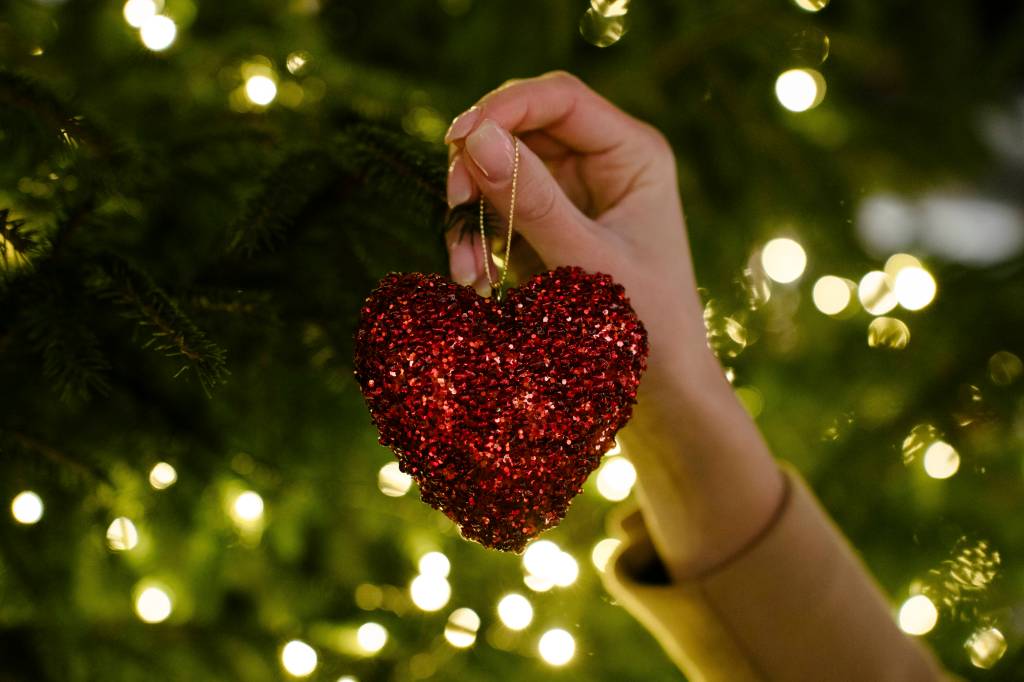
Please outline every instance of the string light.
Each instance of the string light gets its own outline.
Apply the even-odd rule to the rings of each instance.
[[[812,296],[815,307],[824,314],[832,316],[839,315],[848,310],[853,299],[853,292],[857,290],[856,284],[850,280],[831,275],[826,275],[817,280],[813,288]]]
[[[177,27],[173,20],[163,15],[153,15],[143,20],[140,29],[140,36],[144,45],[151,50],[157,52],[165,50],[174,42],[177,32]]]
[[[308,644],[300,640],[293,640],[285,644],[281,651],[280,658],[282,666],[288,674],[294,677],[307,677],[315,671],[318,663],[318,656],[315,650]]]
[[[958,471],[960,464],[960,456],[952,446],[943,441],[937,441],[927,448],[923,460],[924,469],[929,476],[936,479],[948,479]]]
[[[340,676],[336,682],[358,682],[358,679],[356,677],[349,675]]]
[[[598,472],[596,482],[599,493],[609,501],[621,501],[628,497],[636,481],[637,477],[635,468],[629,460],[621,456],[615,456],[606,459]]]
[[[533,618],[533,608],[530,602],[520,594],[511,593],[504,596],[499,602],[497,606],[498,615],[503,624],[510,630],[522,630],[529,626]]]
[[[177,480],[177,473],[174,467],[170,464],[166,462],[159,462],[154,465],[149,474],[149,483],[154,489],[163,490],[173,485]]]
[[[250,102],[259,106],[267,106],[277,97],[277,86],[274,80],[266,75],[253,75],[246,80],[245,87],[245,93]]]
[[[528,587],[536,591],[545,591],[554,586],[566,587],[572,584],[577,579],[579,571],[578,564],[572,556],[562,550],[553,542],[546,540],[538,540],[529,545],[523,555],[523,566],[528,575],[524,579]]]
[[[817,70],[806,68],[799,68],[785,71],[777,77],[775,91],[778,100],[783,107],[792,112],[798,113],[806,111],[815,107],[824,99],[826,88],[824,77]]]
[[[1007,642],[1001,631],[994,627],[987,627],[979,630],[972,634],[964,644],[972,664],[976,667],[983,669],[990,669],[1000,660],[1007,650]]]
[[[802,246],[794,240],[789,238],[775,238],[766,243],[761,254],[762,267],[769,278],[779,283],[791,283],[800,278],[806,267],[806,254]]]
[[[451,594],[451,586],[445,578],[437,575],[418,575],[410,584],[410,595],[414,604],[423,611],[432,612],[443,608],[449,601]]]
[[[443,553],[434,551],[424,554],[417,563],[420,574],[445,578],[449,575],[451,565],[449,560]]]
[[[893,281],[884,271],[871,271],[863,276],[858,286],[858,297],[865,310],[873,315],[884,315],[894,309],[898,302],[893,290]]]
[[[126,517],[117,517],[108,527],[106,533],[106,538],[108,546],[112,551],[128,551],[135,548],[138,543],[138,532],[133,522]]]
[[[159,3],[154,0],[128,0],[123,7],[123,15],[127,23],[134,28],[140,28],[147,19],[155,15],[162,10],[162,2]]]
[[[153,624],[163,622],[172,614],[173,604],[171,597],[164,587],[156,585],[145,585],[141,583],[136,587],[135,610],[137,615],[144,623]]]
[[[566,665],[573,657],[575,652],[575,641],[571,634],[564,630],[556,628],[546,631],[541,637],[538,644],[538,648],[541,658],[547,663],[554,666]]]
[[[250,525],[260,521],[263,516],[264,510],[264,502],[261,496],[255,492],[250,490],[243,492],[236,497],[231,508],[231,517],[240,525]]]
[[[412,486],[412,480],[411,476],[401,471],[398,462],[392,461],[381,467],[378,474],[378,486],[381,492],[390,497],[400,497],[406,494]]]
[[[825,8],[828,4],[829,0],[794,0],[795,4],[800,8],[808,12],[817,12]]]
[[[923,309],[933,301],[937,290],[937,286],[932,274],[920,267],[913,266],[902,268],[895,277],[894,292],[898,303],[907,310],[915,311]]]
[[[357,634],[357,641],[361,649],[368,654],[374,654],[380,651],[386,644],[388,637],[387,630],[380,624],[373,622],[368,622],[359,627]]]
[[[910,340],[910,330],[904,322],[898,319],[884,316],[873,319],[868,328],[868,346],[873,347],[887,348],[895,350],[900,350],[906,348]]]
[[[11,505],[11,512],[15,520],[19,523],[26,525],[33,525],[43,517],[44,507],[42,500],[38,494],[30,490],[26,490],[21,492],[13,498]]]
[[[919,636],[926,634],[934,628],[938,619],[938,612],[936,606],[926,595],[915,595],[906,600],[900,608],[898,619],[899,627],[908,634]]]
[[[886,262],[883,269],[893,282],[903,269],[913,267],[920,268],[924,267],[918,259],[912,255],[904,253],[896,253],[889,257]]]
[[[621,544],[620,540],[613,538],[606,538],[595,544],[591,554],[591,561],[599,572],[604,572],[611,557]]]
[[[481,624],[480,616],[470,608],[458,608],[450,614],[444,633],[445,639],[453,646],[457,648],[468,648],[474,644]]]

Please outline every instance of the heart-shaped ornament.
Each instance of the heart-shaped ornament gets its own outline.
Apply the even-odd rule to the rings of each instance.
[[[631,415],[648,350],[646,332],[621,287],[604,274],[589,274],[576,267],[565,267],[535,276],[521,287],[509,290],[501,301],[483,297],[436,274],[389,274],[365,302],[356,336],[354,369],[382,443],[393,448],[402,470],[416,479],[423,501],[451,517],[465,536],[488,547],[519,552],[531,538],[556,525]]]

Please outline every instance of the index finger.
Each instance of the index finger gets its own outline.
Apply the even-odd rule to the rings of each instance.
[[[454,121],[445,139],[449,143],[463,138],[471,132],[480,121],[490,118],[510,132],[519,133],[541,130],[573,151],[584,154],[600,154],[611,150],[627,142],[642,140],[645,124],[627,114],[584,84],[580,79],[564,71],[555,71],[538,77],[513,81],[487,94],[472,108]]]

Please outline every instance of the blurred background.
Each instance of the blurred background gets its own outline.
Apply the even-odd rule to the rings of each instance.
[[[796,0],[591,0],[349,2],[340,0],[6,0],[0,11],[0,680],[618,680],[682,679],[650,636],[604,593],[599,576],[616,541],[606,537],[606,515],[629,500],[634,474],[627,451],[610,454],[559,526],[520,558],[465,542],[445,516],[427,507],[377,437],[351,373],[352,336],[359,307],[380,276],[392,270],[446,271],[443,134],[451,118],[506,79],[568,69],[625,110],[663,129],[676,151],[710,343],[777,454],[801,469],[884,586],[901,628],[928,641],[952,671],[976,680],[1024,680],[1024,363],[1024,7],[1019,2]]]

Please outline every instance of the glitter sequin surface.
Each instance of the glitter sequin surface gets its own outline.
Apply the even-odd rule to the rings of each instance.
[[[435,274],[389,274],[365,302],[356,336],[355,373],[383,443],[395,451],[401,469],[417,480],[423,501],[451,517],[466,538],[500,550],[521,551],[527,542],[562,519],[570,503],[630,417],[648,352],[646,331],[630,305],[623,288],[606,275],[565,267],[536,276],[497,302]]]

